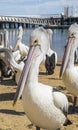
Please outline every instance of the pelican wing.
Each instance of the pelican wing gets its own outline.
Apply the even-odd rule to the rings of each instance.
[[[62,93],[54,89],[53,92],[53,97],[55,106],[61,110],[64,114],[66,116],[67,116],[68,110],[68,101],[66,96]]]
[[[19,70],[20,66],[21,65],[17,64],[14,58],[13,54],[11,50],[7,48],[0,48],[0,58],[1,56],[2,60],[7,61],[6,63],[6,65],[8,61],[8,64],[12,65],[16,70]],[[3,56],[2,54],[3,52]]]

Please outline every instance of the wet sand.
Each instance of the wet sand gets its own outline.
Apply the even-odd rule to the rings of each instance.
[[[23,106],[22,104],[22,100],[20,99],[17,103],[15,107],[13,107],[12,102],[13,104],[14,93],[15,95],[17,85],[16,85],[14,80],[12,78],[8,79],[4,78],[5,79],[1,82],[0,83],[0,130],[35,130],[35,128],[32,124],[28,119],[25,113],[24,112]],[[76,107],[75,113],[70,113],[71,107],[72,109],[73,96],[66,90],[64,85],[61,78],[60,80],[59,78],[59,74],[60,66],[60,62],[56,67],[55,71],[53,75],[47,75],[45,70],[44,65],[42,65],[40,66],[39,81],[48,85],[55,87],[57,87],[57,88],[68,96],[69,104],[69,111],[68,118],[71,120],[72,124],[67,126],[62,127],[61,130],[78,130],[78,107]]]

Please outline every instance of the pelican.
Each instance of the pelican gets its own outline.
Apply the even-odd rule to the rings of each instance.
[[[19,79],[24,66],[24,61],[23,60],[22,61],[20,61],[20,63],[18,63],[16,62],[16,59],[13,52],[11,51],[11,49],[8,48],[0,48],[0,58],[4,63],[8,67],[15,73],[15,80],[18,85],[19,78]],[[4,54],[2,55],[2,54]],[[26,57],[26,58],[28,58]],[[25,59],[26,60],[26,59]],[[3,69],[4,70],[4,69]],[[16,72],[16,73],[15,72]]]
[[[23,58],[21,56],[19,52],[19,50],[18,50],[14,52],[12,52],[12,50],[8,48],[0,48],[0,60],[1,58],[2,62],[4,62],[4,63],[6,67],[5,68],[8,67],[14,72],[14,78],[17,85],[20,78],[21,73],[22,71],[27,58],[27,56]],[[9,74],[8,75],[9,68],[7,71],[6,69],[7,73],[5,72],[8,76]],[[5,70],[4,69],[3,67],[2,72],[3,74]],[[2,63],[0,64],[2,65]],[[0,67],[2,68],[2,66]]]
[[[52,50],[52,37],[53,31],[51,29],[47,29],[47,31],[50,41],[50,45],[47,53],[45,59],[45,66],[46,70],[48,73],[49,74],[53,74],[54,72],[55,67],[57,63],[57,53],[56,52]]]
[[[42,128],[52,130],[52,129],[55,130],[59,128],[64,124],[66,125],[66,122],[68,122],[68,120],[66,116],[67,115],[68,107],[68,101],[66,96],[62,93],[57,91],[52,87],[38,82],[38,80],[39,66],[42,61],[43,60],[46,53],[49,48],[49,44],[48,44],[50,41],[48,37],[47,36],[47,32],[44,28],[40,27],[38,28],[37,28],[31,33],[30,40],[30,49],[27,58],[27,60],[24,66],[17,89],[16,93],[14,97],[14,100],[13,105],[15,105],[18,98],[19,99],[22,93],[22,95],[24,109],[28,118],[29,118],[32,123],[36,126],[36,130],[40,130],[40,128]]]
[[[12,52],[13,54],[13,56],[16,62],[18,62],[21,58],[22,57],[19,50],[14,51]]]
[[[10,68],[8,68],[10,67],[6,65],[4,61],[0,58],[0,64],[1,76],[1,80],[3,80],[3,77],[7,77],[5,78],[12,76],[12,72]]]
[[[8,32],[5,28],[4,31],[0,33],[1,41],[0,40],[1,44],[0,42],[0,48],[5,47],[7,47],[8,49],[9,45],[8,34]]]
[[[45,64],[46,72],[47,70],[48,74],[53,74],[54,72],[55,66],[56,68],[57,60],[57,53],[50,48],[49,49],[46,55]]]
[[[53,31],[51,29],[47,29],[47,32],[49,36],[50,41],[50,45],[48,51],[46,55],[48,55],[50,58],[51,54],[52,56],[54,52],[55,58],[55,66],[57,63],[57,53],[53,50],[52,49],[52,39]]]
[[[74,96],[73,111],[74,109],[76,104],[78,93],[78,81],[77,83],[78,75],[78,67],[74,65],[74,54],[76,49],[78,45],[78,25],[76,24],[72,24],[69,29],[69,35],[67,44],[64,54],[62,64],[62,66],[60,70],[60,77],[62,76],[63,81],[68,91],[74,95]]]
[[[15,46],[14,51],[18,49],[20,52],[21,56],[27,56],[29,49],[30,48],[26,45],[22,43],[22,39],[23,31],[22,27],[20,26],[18,31],[18,35],[17,42]]]
[[[19,26],[18,33],[18,37],[22,40],[23,33],[23,29],[22,26]]]

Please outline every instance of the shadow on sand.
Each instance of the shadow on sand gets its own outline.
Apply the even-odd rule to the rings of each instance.
[[[22,116],[26,113],[22,112],[19,112],[14,110],[6,109],[0,109],[0,113],[6,114],[17,115]]]
[[[16,93],[13,92],[11,93],[4,93],[0,94],[0,101],[9,101],[14,99],[14,94]]]
[[[14,80],[12,79],[5,79],[7,80],[2,80],[0,83],[0,85],[11,86],[16,86],[16,84]]]

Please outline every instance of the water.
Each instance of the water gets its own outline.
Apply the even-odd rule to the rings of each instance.
[[[58,60],[61,60],[64,52],[65,44],[66,46],[66,41],[68,33],[68,30],[66,29],[53,29],[53,35],[52,44],[52,48],[55,52],[56,51],[58,58]],[[9,35],[9,44],[14,47],[15,46],[18,34],[18,29],[8,29]],[[29,46],[29,39],[30,35],[33,30],[34,29],[24,29],[22,42]],[[1,33],[3,30],[0,30]]]
[[[66,44],[66,42],[68,35],[68,29],[54,29],[53,32],[53,40],[52,49],[57,52],[58,60],[62,60],[62,59],[64,52]]]

